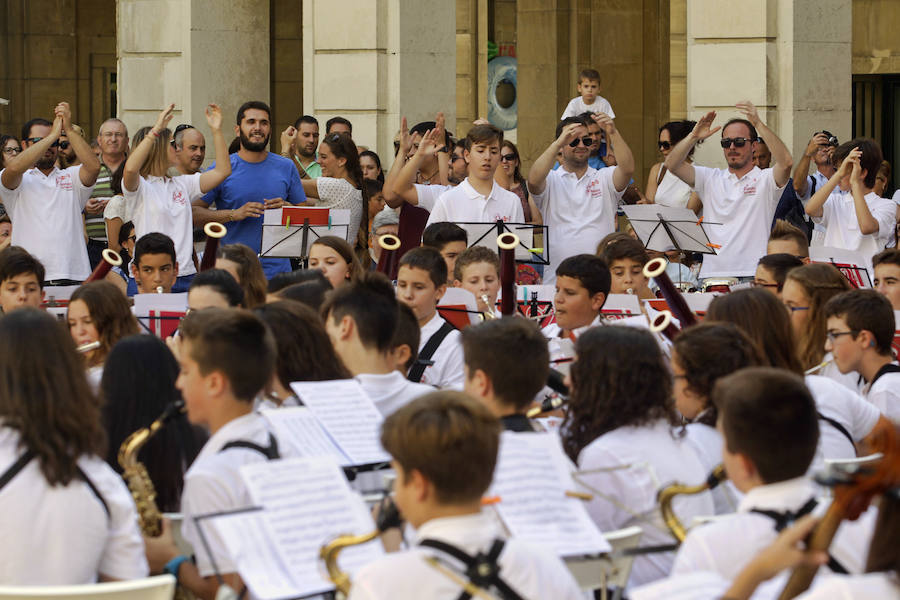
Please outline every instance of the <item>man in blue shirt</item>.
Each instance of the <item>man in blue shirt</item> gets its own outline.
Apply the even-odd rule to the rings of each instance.
[[[268,105],[260,101],[251,101],[243,104],[238,110],[235,131],[240,140],[239,152],[230,155],[232,170],[231,176],[200,199],[194,202],[193,212],[194,226],[200,226],[212,221],[223,223],[228,230],[222,241],[223,244],[242,243],[259,253],[261,247],[264,210],[280,208],[285,205],[302,205],[307,201],[298,173],[291,160],[267,151],[271,130],[271,112]],[[288,258],[260,258],[267,279],[278,273],[292,270]],[[215,210],[209,208],[214,203]]]

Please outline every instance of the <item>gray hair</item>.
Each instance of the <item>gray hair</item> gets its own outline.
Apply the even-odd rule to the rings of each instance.
[[[373,218],[372,222],[371,231],[373,235],[381,227],[388,225],[399,225],[399,216],[394,210],[389,207],[385,207]]]

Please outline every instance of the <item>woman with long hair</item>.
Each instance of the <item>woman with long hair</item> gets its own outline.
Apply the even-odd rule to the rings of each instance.
[[[385,178],[379,156],[374,152],[370,150],[363,150],[359,155],[361,169],[364,179],[377,180],[383,184]]]
[[[742,330],[762,351],[763,365],[783,369],[804,376],[804,367],[797,355],[795,336],[791,326],[791,318],[781,302],[770,292],[758,288],[740,290],[716,297],[710,305],[705,318],[706,323],[732,323]],[[811,374],[805,376],[804,380],[815,400],[820,417],[820,432],[818,449],[810,467],[811,473],[820,470],[826,459],[843,459],[856,457],[856,444],[863,442],[883,417],[877,408],[856,393],[830,378]]]
[[[649,172],[645,195],[647,202],[669,206],[690,208],[696,212],[701,206],[700,199],[690,186],[685,183],[665,168],[664,161],[666,157],[675,145],[690,134],[696,124],[695,120],[670,121],[660,127],[658,135],[658,148],[664,160],[653,165]],[[691,163],[694,150],[692,147],[686,161]]]
[[[147,576],[148,570],[134,502],[122,479],[105,463],[106,437],[102,424],[100,403],[91,392],[73,340],[55,318],[39,309],[21,308],[0,319],[0,480],[0,510],[5,517],[0,521],[0,580],[7,585],[60,585],[87,584],[102,579],[134,579]]]
[[[650,332],[626,326],[600,326],[588,330],[576,340],[576,360],[571,367],[569,407],[561,428],[563,447],[570,458],[578,464],[577,478],[594,497],[588,505],[588,511],[601,530],[606,532],[638,524],[644,531],[640,545],[649,546],[676,542],[664,523],[656,498],[660,487],[674,480],[693,485],[703,482],[708,474],[692,447],[685,440],[672,395],[672,378],[657,341]],[[637,556],[628,585],[638,585],[666,576],[672,567],[674,553],[668,552]],[[685,497],[678,507],[682,520],[713,513],[713,502],[709,492]]]
[[[223,245],[218,248],[215,268],[224,270],[231,274],[244,290],[243,307],[252,308],[265,303],[268,284],[262,266],[256,253],[246,245],[238,243]]]
[[[521,161],[517,147],[512,141],[504,140],[500,153],[501,157],[500,168],[495,171],[495,178],[500,186],[518,195],[522,205],[525,222],[539,225],[543,223],[541,214],[534,201],[530,196],[527,189],[526,180],[520,172]]]
[[[308,198],[318,199],[316,206],[350,210],[350,222],[346,241],[352,245],[359,261],[364,261],[368,255],[368,199],[364,185],[358,150],[350,135],[339,133],[330,133],[322,141],[319,148],[318,161],[322,169],[322,177],[302,180],[303,187]]]
[[[71,335],[77,346],[98,342],[99,347],[84,352],[85,365],[89,370],[89,379],[95,389],[99,383],[105,359],[114,345],[122,338],[139,332],[138,321],[132,313],[126,296],[113,283],[106,281],[95,281],[84,284],[75,290],[70,299],[67,311],[67,321]]]
[[[351,378],[350,374],[335,351],[320,317],[311,308],[296,301],[282,300],[257,307],[253,312],[266,323],[274,336],[277,350],[276,370],[266,393],[260,404],[261,407],[295,406],[299,403],[290,386],[293,381],[321,381]]]
[[[322,236],[314,242],[309,251],[309,269],[321,271],[329,281],[334,289],[346,282],[357,280],[364,270],[350,244],[341,238],[334,236]]]
[[[122,339],[109,353],[100,386],[100,395],[103,401],[103,420],[109,441],[106,462],[118,473],[122,472],[117,457],[119,448],[128,436],[140,429],[150,426],[169,405],[182,397],[174,385],[180,371],[177,362],[163,341],[152,335],[135,335]],[[191,426],[184,415],[180,413],[155,433],[138,454],[138,461],[145,466],[156,491],[156,503],[162,512],[179,512],[184,475],[208,437],[202,429]]]
[[[174,103],[160,112],[155,124],[131,153],[125,163],[122,180],[123,193],[126,203],[132,205],[135,231],[138,240],[147,233],[160,232],[169,236],[175,244],[179,274],[179,280],[173,291],[187,291],[191,276],[196,273],[193,257],[193,231],[192,202],[219,185],[231,174],[231,163],[226,160],[217,160],[213,169],[189,175],[168,176],[171,133],[167,126],[173,115]],[[212,131],[216,157],[227,157],[227,149],[222,132],[222,111],[216,104],[209,104],[206,110],[207,121]]]

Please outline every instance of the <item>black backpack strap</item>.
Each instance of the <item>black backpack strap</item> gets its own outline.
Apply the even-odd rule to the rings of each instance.
[[[498,539],[494,540],[490,549],[487,553],[478,553],[474,557],[453,545],[439,540],[426,539],[419,542],[419,546],[430,547],[451,556],[466,566],[465,575],[473,585],[485,590],[496,589],[503,600],[524,600],[521,596],[510,587],[500,576],[499,557],[505,545],[505,541]],[[470,600],[472,596],[469,592],[463,590],[457,600]]]
[[[809,175],[810,182],[811,180],[810,186],[809,195],[810,199],[815,193],[817,184],[817,180],[815,176],[814,175],[810,176]]]
[[[31,450],[28,450],[18,458],[0,477],[0,491],[26,467],[28,463],[36,457],[36,453]]]
[[[408,380],[417,383],[421,382],[421,379],[427,366],[433,365],[431,358],[444,340],[455,328],[449,322],[445,321],[442,325],[429,339],[418,356],[408,375]]]
[[[111,518],[111,513],[108,505],[99,490],[85,472],[80,467],[76,467],[77,471],[80,476],[103,506],[108,518]]]
[[[269,447],[264,447],[251,441],[241,440],[234,440],[227,443],[218,451],[223,452],[232,448],[241,448],[253,450],[262,454],[269,460],[279,459],[280,457],[277,441],[270,431],[269,435]]]
[[[848,430],[839,422],[832,418],[828,417],[817,411],[818,418],[828,423],[836,429],[845,436],[854,448],[855,453],[856,451],[855,442],[852,437]]]

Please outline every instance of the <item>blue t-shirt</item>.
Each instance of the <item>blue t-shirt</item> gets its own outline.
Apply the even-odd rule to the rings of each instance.
[[[230,155],[232,173],[224,182],[203,196],[202,201],[211,205],[215,204],[217,210],[235,210],[249,202],[265,203],[265,199],[280,198],[284,199],[285,203],[300,204],[305,202],[306,198],[298,172],[291,160],[270,152],[263,161],[256,163],[246,162],[236,153]],[[243,220],[226,223],[227,233],[222,240],[223,244],[241,243],[260,253],[263,224],[263,217],[249,217]],[[289,272],[291,268],[289,258],[261,258],[261,264],[268,279],[280,272]]]

